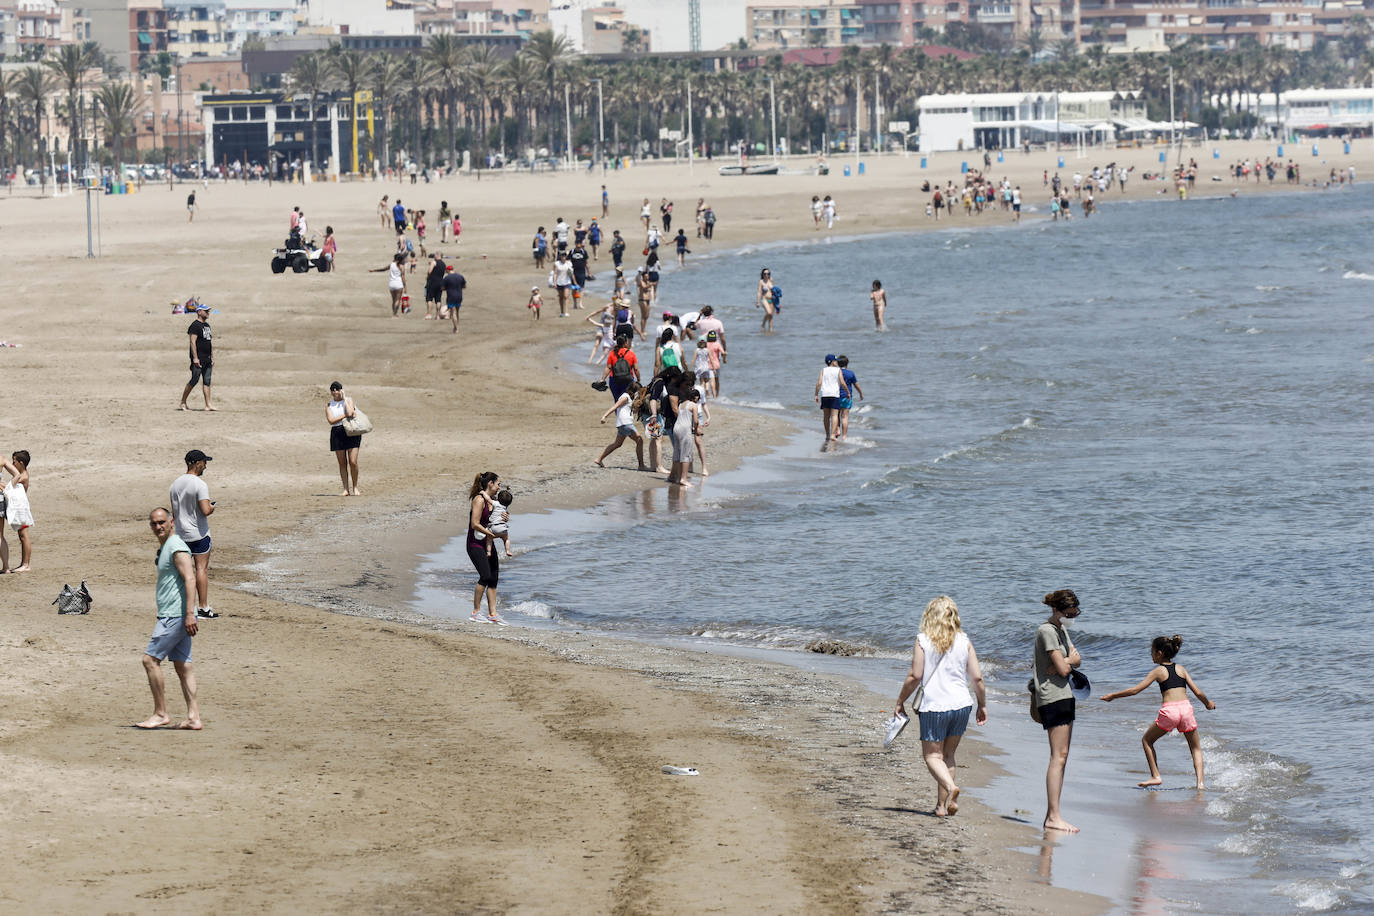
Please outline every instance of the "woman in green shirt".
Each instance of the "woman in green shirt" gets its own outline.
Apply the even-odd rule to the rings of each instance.
[[[1041,723],[1049,738],[1050,754],[1046,777],[1047,811],[1043,826],[1047,830],[1077,832],[1078,828],[1065,821],[1060,814],[1060,799],[1070,746],[1075,710],[1075,702],[1069,680],[1070,671],[1081,664],[1081,658],[1064,628],[1063,622],[1077,617],[1080,612],[1079,601],[1071,589],[1059,589],[1046,595],[1042,603],[1050,607],[1052,614],[1037,630],[1034,647],[1034,692]]]

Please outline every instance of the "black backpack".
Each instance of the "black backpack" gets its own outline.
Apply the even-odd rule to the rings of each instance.
[[[627,351],[624,347],[616,351],[616,357],[611,369],[611,378],[619,382],[629,382],[632,378],[632,369],[630,364],[625,357]]]

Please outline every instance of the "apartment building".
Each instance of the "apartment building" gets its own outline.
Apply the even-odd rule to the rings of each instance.
[[[224,55],[228,50],[225,32],[225,18],[226,0],[163,0],[167,16],[168,40],[168,51],[179,57],[211,57]]]
[[[0,0],[0,51],[7,60],[32,59],[59,45],[86,40],[88,28],[87,19],[77,11],[63,6],[55,0]]]
[[[814,0],[810,2],[790,2],[784,0],[764,4],[751,4],[746,7],[745,32],[750,47],[765,50],[814,47],[833,47],[864,43],[863,8],[854,0]]]
[[[1311,49],[1318,37],[1340,37],[1354,16],[1374,17],[1374,0],[1185,0],[1181,2],[1154,0],[1080,0],[1079,34],[1082,41],[1126,48],[1129,33],[1144,29],[1161,29],[1164,41],[1170,44],[1196,37],[1215,49],[1233,48],[1244,38],[1253,37],[1266,46],[1280,46],[1298,50]]]
[[[117,64],[129,72],[138,73],[144,57],[168,50],[167,13],[161,0],[82,0],[78,3],[69,0],[63,5],[81,9],[89,23],[89,39],[98,42],[114,59]]]

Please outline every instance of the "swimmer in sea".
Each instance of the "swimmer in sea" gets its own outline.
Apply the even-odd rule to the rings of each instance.
[[[771,271],[765,267],[761,272],[756,294],[756,306],[764,309],[764,317],[761,324],[761,330],[771,333],[774,314],[774,304],[772,292],[773,284]]]

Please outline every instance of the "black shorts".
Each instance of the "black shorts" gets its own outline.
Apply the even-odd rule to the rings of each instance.
[[[335,452],[348,450],[360,447],[362,436],[358,435],[352,436],[348,435],[341,424],[331,426],[330,441],[330,450]]]
[[[1071,725],[1075,719],[1075,711],[1076,701],[1071,697],[1038,707],[1042,726],[1046,730],[1063,725]]]
[[[191,376],[188,384],[193,387],[198,383],[202,382],[207,387],[212,385],[212,364],[206,364],[199,366],[193,363],[189,365]]]
[[[478,574],[478,581],[480,585],[490,588],[497,588],[499,577],[499,563],[494,549],[488,555],[486,543],[477,544],[468,544],[467,549],[468,555]]]
[[[822,410],[833,409],[839,409],[839,403],[840,399],[837,397],[822,397],[820,400],[820,405]]]

